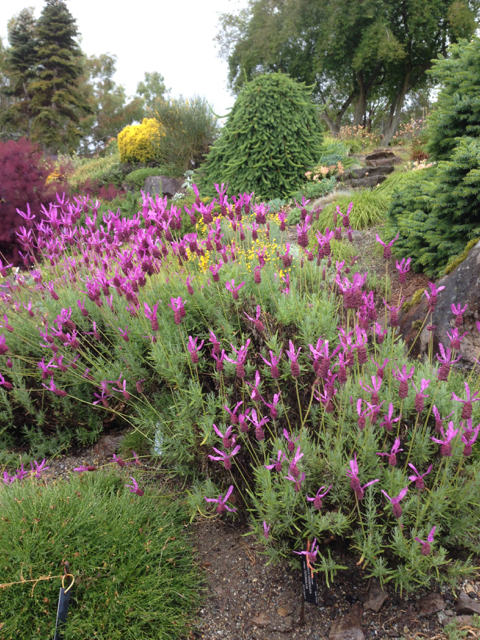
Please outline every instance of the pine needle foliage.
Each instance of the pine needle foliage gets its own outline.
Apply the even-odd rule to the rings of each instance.
[[[480,66],[480,38],[473,38],[470,42],[465,40],[450,46],[448,58],[441,58],[433,62],[433,67],[430,73],[439,82],[443,85],[438,97],[436,107],[428,118],[428,139],[427,150],[431,158],[435,160],[444,160],[449,158],[461,137],[480,137],[480,94],[479,90]]]
[[[421,170],[403,191],[399,192],[394,198],[387,219],[391,237],[398,232],[400,236],[395,246],[397,254],[412,256],[412,268],[433,277],[442,275],[453,256],[459,255],[469,241],[480,236],[480,140],[472,138],[463,138],[455,149],[450,160],[440,162],[437,168]]]
[[[321,154],[322,130],[315,106],[310,97],[310,89],[303,83],[296,82],[286,74],[274,73],[259,76],[242,89],[219,139],[212,148],[200,170],[203,190],[208,195],[214,195],[213,183],[228,182],[230,192],[254,192],[257,196],[268,199],[290,195],[296,192],[305,180],[305,172],[315,165]]]

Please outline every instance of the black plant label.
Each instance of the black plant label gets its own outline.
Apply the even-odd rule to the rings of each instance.
[[[312,575],[311,569],[307,565],[306,555],[301,555],[301,565],[302,575],[303,591],[304,601],[310,603],[318,605],[318,587],[315,573]]]
[[[70,590],[66,591],[61,586],[60,591],[57,612],[56,624],[56,628],[54,640],[63,640],[63,636],[62,631],[66,623],[68,612],[69,603],[70,595]]]

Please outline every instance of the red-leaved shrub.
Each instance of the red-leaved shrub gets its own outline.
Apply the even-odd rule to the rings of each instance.
[[[41,205],[56,200],[55,196],[57,192],[68,192],[67,182],[63,179],[67,171],[61,168],[54,174],[60,178],[47,180],[54,171],[52,159],[45,159],[39,147],[23,137],[17,141],[0,142],[0,250],[4,257],[16,264],[19,260],[16,231],[22,226],[29,226],[25,219],[17,213],[17,209],[26,212],[28,204],[37,221],[41,218]]]

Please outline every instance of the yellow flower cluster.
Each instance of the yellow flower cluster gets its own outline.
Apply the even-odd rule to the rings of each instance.
[[[126,126],[118,135],[118,146],[121,162],[144,163],[153,160],[158,156],[160,140],[166,134],[163,127],[155,118],[144,118],[142,124]]]

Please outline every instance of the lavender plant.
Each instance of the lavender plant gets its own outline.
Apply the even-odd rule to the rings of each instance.
[[[52,203],[40,221],[25,213],[26,224],[19,233],[26,270],[14,276],[7,273],[1,298],[2,309],[0,415],[3,431],[16,438],[30,429],[61,431],[67,419],[73,436],[83,442],[92,441],[109,420],[130,426],[152,444],[161,437],[163,458],[173,469],[194,481],[189,504],[199,513],[231,518],[250,513],[252,527],[272,561],[288,558],[314,540],[318,541],[312,564],[329,582],[340,568],[334,553],[347,545],[358,555],[366,573],[410,591],[435,581],[453,580],[472,571],[469,554],[479,553],[478,524],[479,455],[475,446],[480,426],[478,372],[472,371],[466,379],[451,368],[459,356],[462,307],[455,307],[451,320],[457,331],[436,360],[410,362],[397,330],[400,300],[382,304],[380,296],[366,288],[367,274],[359,273],[354,261],[332,263],[330,241],[336,237],[351,239],[350,210],[341,215],[341,228],[316,234],[316,244],[312,244],[311,217],[307,210],[297,226],[298,248],[287,244],[285,217],[244,193],[229,199],[226,185],[216,185],[218,202],[202,203],[197,190],[195,206],[183,210],[161,198],[145,197],[140,213],[127,221],[111,211],[98,220],[97,205],[86,198]],[[196,224],[194,232],[181,233],[184,215]],[[430,313],[441,292],[431,284]],[[401,280],[409,269],[408,260],[398,267]],[[384,253],[387,265],[391,258],[390,242]],[[135,482],[129,488],[140,496]],[[85,226],[78,222],[84,212]]]

